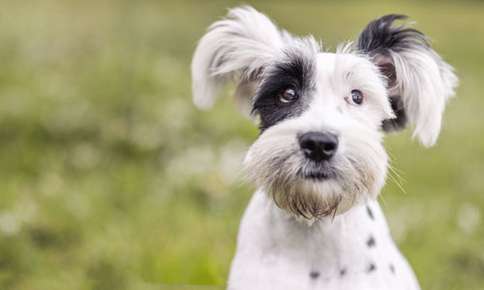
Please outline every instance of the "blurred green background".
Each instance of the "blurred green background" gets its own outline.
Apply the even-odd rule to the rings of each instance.
[[[223,289],[234,248],[239,220],[254,188],[243,182],[239,169],[245,151],[258,134],[250,121],[239,115],[230,98],[225,98],[210,112],[198,112],[191,103],[189,64],[196,44],[208,25],[225,14],[227,8],[237,5],[236,1],[3,1],[0,9],[0,289],[101,289]],[[391,179],[380,197],[395,238],[416,270],[424,290],[484,289],[484,231],[482,220],[484,205],[484,151],[482,91],[484,87],[484,3],[467,1],[399,2],[383,1],[357,1],[247,1],[295,34],[313,34],[333,49],[338,42],[354,38],[367,22],[376,17],[391,12],[408,14],[433,38],[435,47],[456,69],[461,81],[458,96],[449,103],[441,136],[437,147],[425,149],[412,140],[409,132],[390,136],[384,141],[400,174],[403,191]]]

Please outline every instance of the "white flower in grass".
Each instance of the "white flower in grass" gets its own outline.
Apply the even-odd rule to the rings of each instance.
[[[0,232],[6,236],[12,236],[18,233],[20,229],[20,222],[18,218],[14,213],[10,212],[2,212],[4,213],[0,213]]]
[[[481,214],[479,208],[469,203],[464,203],[460,208],[457,214],[457,223],[459,228],[466,234],[470,234],[474,233],[476,229],[477,229],[481,222]]]

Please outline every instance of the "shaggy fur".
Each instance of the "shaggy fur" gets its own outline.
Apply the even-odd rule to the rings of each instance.
[[[312,36],[297,37],[277,28],[267,17],[249,6],[231,9],[226,18],[214,23],[200,41],[193,57],[192,68],[194,103],[202,109],[212,106],[221,86],[228,81],[235,82],[238,102],[248,108],[259,123],[260,135],[250,148],[244,162],[247,176],[258,188],[242,221],[237,250],[229,280],[229,290],[304,289],[397,289],[414,290],[419,288],[411,270],[394,245],[382,216],[376,220],[374,212],[380,212],[375,200],[385,182],[389,160],[382,143],[384,133],[403,129],[408,123],[414,127],[414,134],[425,147],[435,144],[440,131],[444,106],[458,84],[452,68],[433,50],[425,34],[407,26],[395,26],[393,21],[405,19],[400,15],[388,15],[373,21],[362,31],[357,41],[340,45],[335,53],[327,52]],[[303,148],[299,136],[309,132],[337,140],[330,145],[335,151],[323,159],[314,159],[306,150],[323,150],[326,141],[311,140],[313,148]],[[394,279],[396,265],[400,266],[401,276]],[[386,264],[387,272],[377,272],[382,263]],[[373,250],[368,256],[361,253],[369,249]],[[359,240],[366,235],[367,241]]]

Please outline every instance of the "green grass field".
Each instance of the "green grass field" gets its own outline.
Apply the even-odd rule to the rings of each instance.
[[[254,188],[240,178],[239,165],[245,151],[257,135],[257,130],[248,120],[238,114],[231,98],[224,98],[209,112],[196,111],[191,102],[189,65],[195,45],[209,24],[225,14],[227,8],[238,4],[234,1],[10,1],[0,1],[0,289],[24,290],[107,289],[223,289],[234,247],[239,220]],[[484,290],[484,227],[482,220],[484,205],[484,147],[482,102],[484,86],[484,3],[468,1],[442,2],[396,2],[382,1],[354,1],[260,1],[253,4],[290,31],[299,34],[313,34],[332,49],[341,41],[353,39],[369,20],[389,12],[406,13],[417,21],[417,27],[432,36],[435,47],[456,69],[461,81],[458,96],[449,103],[442,134],[436,147],[426,150],[410,139],[410,132],[390,136],[384,141],[402,178],[403,191],[390,179],[380,199],[387,214],[394,236],[415,269],[425,290]]]

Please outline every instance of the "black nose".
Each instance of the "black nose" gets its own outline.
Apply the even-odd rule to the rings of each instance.
[[[300,147],[303,152],[307,158],[314,161],[319,162],[323,160],[329,160],[335,153],[337,149],[338,145],[338,137],[335,135],[330,133],[314,132],[308,132],[299,136],[299,141]]]

